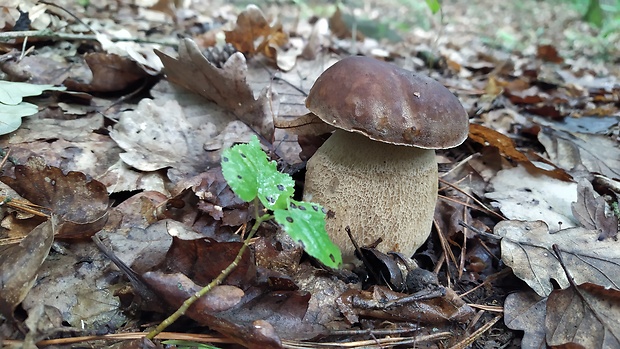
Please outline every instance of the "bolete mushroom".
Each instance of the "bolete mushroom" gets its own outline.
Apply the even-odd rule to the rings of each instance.
[[[437,193],[438,172],[434,149],[444,149],[460,145],[468,136],[468,115],[459,101],[449,90],[435,80],[398,67],[389,63],[365,57],[349,57],[338,62],[323,72],[311,89],[306,101],[307,108],[336,130],[308,161],[305,183],[304,200],[320,203],[334,213],[327,216],[326,229],[334,242],[342,248],[344,258],[353,258],[354,249],[345,230],[347,225],[358,243],[366,245],[382,239],[379,249],[384,252],[397,251],[411,256],[430,234]]]

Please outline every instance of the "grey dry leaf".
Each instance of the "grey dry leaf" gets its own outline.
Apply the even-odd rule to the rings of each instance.
[[[606,215],[606,200],[595,192],[591,183],[586,179],[581,179],[578,184],[578,197],[577,202],[571,204],[573,214],[585,228],[597,231],[601,240],[610,237],[615,237],[618,233],[618,218],[610,212],[610,214]]]
[[[541,221],[528,222],[524,221],[502,221],[495,226],[494,233],[501,237],[502,260],[513,269],[514,274],[525,282],[540,296],[547,296],[554,290],[550,279],[554,279],[561,288],[569,288],[569,282],[566,275],[553,251],[552,246],[557,245],[562,255],[564,263],[574,280],[578,284],[589,282],[603,286],[620,290],[620,241],[608,239],[602,241],[598,240],[598,232],[578,227],[562,230],[555,233],[550,233],[547,225]]]
[[[577,184],[566,182],[546,176],[530,174],[521,164],[517,167],[501,170],[489,182],[494,190],[485,194],[486,197],[495,201],[493,205],[499,207],[502,213],[510,219],[529,221],[541,220],[548,224],[550,231],[556,231],[562,228],[574,227],[578,224],[571,212],[571,203],[577,201]]]
[[[581,133],[569,133],[552,128],[544,127],[538,135],[538,139],[544,146],[549,158],[553,163],[569,172],[579,170],[580,165],[584,166],[589,172],[595,172],[600,173],[610,178],[620,178],[620,149],[615,142],[606,136]]]
[[[525,332],[521,344],[522,349],[545,348],[545,327],[544,329],[545,320],[546,304],[547,298],[539,296],[530,290],[512,293],[508,295],[504,303],[504,321],[507,327],[514,330],[521,330]]]
[[[203,149],[203,142],[217,135],[216,126],[209,122],[205,121],[201,124],[191,123],[186,117],[184,111],[175,100],[170,100],[161,106],[151,99],[143,99],[135,110],[124,112],[121,116],[119,121],[110,132],[110,137],[127,152],[119,154],[121,158],[126,164],[142,171],[155,171],[167,167],[171,167],[181,173],[190,174],[199,173],[213,165],[219,161],[219,156],[213,157]]]
[[[200,51],[196,43],[188,38],[179,43],[179,57],[175,59],[159,51],[155,51],[162,61],[169,80],[210,100],[229,111],[255,131],[271,142],[273,138],[274,129],[271,108],[272,102],[270,89],[264,88],[256,99],[253,92],[246,80],[248,68],[243,54],[237,52],[231,56],[221,69],[209,62]]]

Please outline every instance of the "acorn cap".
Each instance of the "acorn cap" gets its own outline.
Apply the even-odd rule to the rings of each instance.
[[[458,146],[468,137],[468,115],[456,96],[434,79],[408,71],[386,62],[367,57],[356,56],[343,59],[324,71],[314,84],[306,100],[307,108],[328,124],[347,131],[359,133],[373,140],[398,145],[413,146],[426,149],[443,149]]]

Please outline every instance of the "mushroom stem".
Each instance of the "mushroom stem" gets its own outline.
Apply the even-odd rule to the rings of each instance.
[[[354,255],[354,248],[345,230],[348,225],[354,237],[360,245],[368,245],[380,238],[384,241],[377,247],[382,251],[398,251],[410,256],[429,236],[436,202],[438,173],[434,150],[424,149],[411,146],[394,145],[371,140],[360,134],[345,131],[338,129],[317,151],[307,164],[304,194],[304,200],[313,201],[321,204],[334,213],[327,218],[326,228],[333,241],[341,247],[344,257],[350,260]]]

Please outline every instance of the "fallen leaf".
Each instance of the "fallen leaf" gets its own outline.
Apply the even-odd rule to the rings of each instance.
[[[13,319],[13,312],[18,305],[23,301],[34,284],[41,265],[47,257],[53,242],[54,232],[53,222],[47,221],[35,227],[18,245],[12,245],[0,252],[0,312],[6,319]]]
[[[106,188],[103,184],[94,180],[88,180],[82,172],[69,172],[65,174],[58,168],[45,165],[41,158],[31,158],[26,165],[15,165],[15,178],[3,176],[0,180],[9,186],[26,199],[49,210],[49,213],[59,219],[59,228],[56,232],[58,238],[85,238],[99,231],[104,225],[107,219],[107,213],[109,206],[109,200]]]
[[[551,293],[547,301],[547,311],[545,325],[547,344],[552,347],[573,346],[596,349],[601,348],[620,348],[620,291],[591,283],[584,283],[575,287],[573,286],[563,290],[556,290]]]
[[[453,290],[445,288],[446,296],[393,305],[388,307],[387,303],[410,295],[393,291],[383,286],[372,286],[368,291],[361,291],[352,289],[342,294],[337,302],[338,306],[342,312],[354,313],[358,316],[368,317],[392,321],[419,322],[436,325],[445,324],[452,321],[463,322],[472,317],[474,312],[472,308],[459,298]]]
[[[552,231],[556,231],[562,228],[573,227],[577,225],[577,221],[573,216],[571,210],[571,203],[577,201],[577,184],[563,181],[542,175],[532,174],[520,165],[519,166],[499,171],[488,183],[493,187],[484,195],[489,199],[494,200],[493,205],[500,208],[501,212],[510,219],[534,221],[539,220],[545,221]]]
[[[550,233],[546,224],[541,221],[530,222],[518,221],[502,221],[495,226],[494,233],[502,238],[501,246],[502,252],[502,259],[506,265],[512,268],[515,275],[524,281],[540,296],[548,296],[553,290],[552,278],[562,289],[571,286],[553,250],[551,246],[556,245],[562,253],[565,265],[577,284],[589,282],[620,291],[620,242],[609,239],[602,241],[598,239],[598,232],[581,228],[572,228]]]
[[[563,59],[559,54],[555,46],[547,44],[548,45],[538,45],[537,48],[537,57],[545,61],[558,64],[563,63]]]
[[[92,72],[92,79],[88,82],[78,81],[72,78],[65,80],[64,85],[71,90],[75,91],[92,92],[110,92],[121,91],[130,87],[135,84],[140,80],[145,78],[149,75],[137,65],[135,61],[113,54],[97,52],[88,54],[84,58],[86,63]]]
[[[586,179],[581,179],[578,184],[577,190],[578,194],[577,202],[571,204],[572,212],[575,218],[581,223],[584,228],[597,231],[599,234],[599,239],[603,239],[617,236],[618,232],[618,217],[611,213],[606,216],[606,200],[595,192],[591,183]]]
[[[220,296],[216,295],[215,300],[205,301],[202,297],[191,307],[186,312],[187,316],[230,338],[236,342],[246,347],[251,348],[277,349],[281,348],[281,341],[269,323],[262,324],[241,325],[219,317],[211,311],[203,311],[212,308],[221,309],[223,305],[229,306],[234,303],[239,301],[235,294],[242,295],[243,291],[235,286],[235,292],[226,292]],[[160,272],[148,272],[143,277],[155,292],[175,309],[181,306],[184,301],[202,288],[183,274],[164,274]],[[231,290],[232,285],[222,290]],[[265,331],[264,328],[271,328],[271,331]]]
[[[62,316],[62,321],[70,326],[95,331],[109,331],[118,328],[129,320],[120,308],[119,299],[114,295],[114,291],[122,286],[122,283],[112,284],[109,280],[118,278],[118,272],[111,269],[109,260],[102,255],[90,240],[81,241],[77,240],[66,246],[66,254],[54,253],[52,258],[47,258],[41,267],[37,281],[21,305],[27,313],[34,311],[42,304],[49,308],[58,309]]]
[[[608,137],[603,135],[596,135],[574,132],[571,133],[544,126],[538,134],[538,140],[542,143],[551,162],[571,173],[578,171],[582,165],[590,172],[594,172],[602,174],[610,178],[620,178],[620,148],[617,147],[617,143]]]
[[[165,270],[176,272],[180,272],[189,277],[195,282],[200,285],[206,285],[219,275],[235,258],[239,250],[243,244],[242,242],[218,242],[211,239],[183,240],[177,238],[173,238],[173,242],[167,254],[165,261]],[[246,251],[234,270],[230,274],[226,279],[225,284],[237,286],[244,289],[250,286],[256,278],[256,267],[252,253]]]
[[[508,295],[504,303],[504,321],[507,327],[511,329],[524,331],[524,334],[521,345],[523,349],[545,348],[546,344],[545,337],[546,337],[545,326],[546,306],[547,298],[539,296],[534,292],[529,290],[512,293]]]
[[[273,138],[274,129],[273,124],[273,117],[270,111],[273,97],[267,88],[263,89],[256,100],[254,94],[246,80],[248,68],[244,56],[239,52],[232,55],[222,68],[218,68],[207,60],[193,41],[186,39],[179,44],[179,57],[175,59],[159,51],[155,51],[163,63],[169,80],[174,83],[198,94],[214,102],[230,112],[257,132],[271,142]]]
[[[284,32],[281,24],[276,21],[273,23],[269,23],[260,9],[255,5],[247,5],[247,8],[238,15],[236,25],[234,29],[230,31],[225,31],[227,42],[232,44],[237,50],[247,55],[252,56],[258,54],[262,54],[271,59],[275,59],[277,54],[277,49],[285,45],[288,41],[288,34]]]
[[[470,124],[469,135],[469,139],[484,146],[489,146],[497,148],[502,156],[506,157],[509,160],[520,164],[526,168],[531,172],[544,174],[550,177],[566,181],[572,180],[567,173],[557,168],[550,170],[539,168],[533,164],[526,155],[516,149],[513,141],[508,136],[484,126],[475,124]]]

